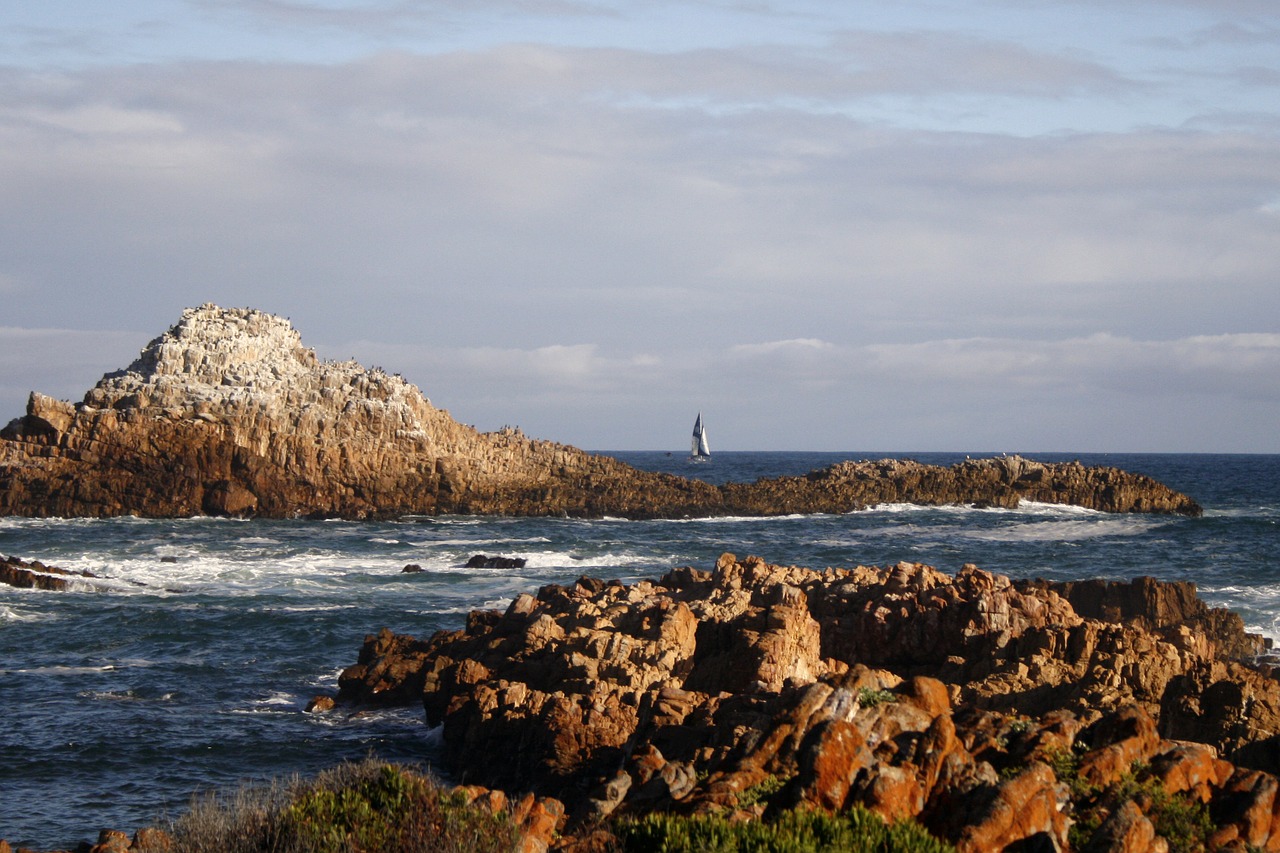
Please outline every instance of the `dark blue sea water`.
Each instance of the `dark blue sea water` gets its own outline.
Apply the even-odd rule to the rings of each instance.
[[[1253,630],[1280,640],[1280,456],[1033,454],[1047,462],[1073,459],[1145,473],[1195,497],[1207,510],[1203,518],[1116,516],[1064,507],[1029,505],[1015,511],[887,506],[845,515],[675,521],[448,518],[379,523],[297,521],[0,519],[0,553],[107,576],[63,593],[0,589],[0,839],[37,848],[69,847],[107,827],[130,831],[182,810],[193,792],[319,769],[373,753],[385,758],[430,762],[433,746],[418,709],[309,716],[302,707],[316,693],[335,691],[338,671],[354,662],[363,637],[381,627],[418,635],[461,624],[467,610],[503,606],[514,594],[586,574],[623,580],[657,576],[678,565],[710,568],[721,552],[760,555],[771,562],[816,567],[926,562],[952,574],[967,562],[1013,576],[1130,578],[1139,575],[1195,581],[1208,602],[1237,609]],[[949,465],[965,454],[811,453],[718,453],[710,464],[691,466],[681,454],[613,453],[637,466],[721,482],[800,473],[843,459],[907,457]],[[523,570],[463,570],[460,566],[475,553],[525,557]],[[400,573],[409,562],[428,570],[419,574]]]

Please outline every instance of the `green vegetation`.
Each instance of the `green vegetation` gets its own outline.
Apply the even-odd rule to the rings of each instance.
[[[789,811],[770,822],[756,821],[732,822],[721,815],[686,817],[654,813],[638,820],[620,821],[614,829],[624,853],[829,853],[945,853],[954,849],[930,835],[918,824],[907,821],[888,825],[876,815],[861,807],[836,815],[804,810]]]
[[[888,690],[875,690],[871,688],[863,688],[859,690],[857,698],[861,707],[866,708],[870,708],[882,704],[896,701],[897,697],[896,694]]]
[[[1156,832],[1168,842],[1170,853],[1195,853],[1205,850],[1208,839],[1215,829],[1205,804],[1185,793],[1170,794],[1155,778],[1141,779],[1147,772],[1147,765],[1138,763],[1117,782],[1105,788],[1089,784],[1079,776],[1080,756],[1067,750],[1058,750],[1048,755],[1048,761],[1058,779],[1068,786],[1077,818],[1068,833],[1072,848],[1083,849],[1108,816],[1127,801],[1135,801],[1151,822]]]
[[[767,802],[786,785],[786,779],[774,775],[770,775],[760,782],[744,791],[738,798],[738,805],[743,808],[749,808],[759,803]]]
[[[306,784],[296,780],[255,789],[244,789],[232,795],[211,795],[194,800],[189,811],[169,827],[177,849],[191,853],[370,853],[501,853],[517,849],[518,834],[508,817],[471,807],[424,776],[401,766],[368,760],[328,770]]]
[[[1008,727],[1009,736],[1019,736],[1035,730],[1036,726],[1035,722],[1029,719],[1024,718],[1020,718],[1011,722]]]

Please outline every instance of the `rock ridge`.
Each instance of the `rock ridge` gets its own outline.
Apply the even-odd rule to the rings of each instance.
[[[647,471],[566,445],[528,438],[515,428],[485,434],[458,422],[402,377],[352,362],[319,360],[287,319],[254,310],[204,305],[186,310],[172,328],[149,343],[129,367],[106,375],[75,405],[33,391],[24,414],[0,431],[0,515],[91,517],[131,514],[152,518],[203,515],[366,518],[421,514],[470,514],[658,517],[845,512],[887,502],[1014,507],[1023,500],[1070,504],[1110,512],[1201,513],[1194,500],[1141,475],[1071,463],[1049,465],[1014,456],[968,461],[945,469],[908,460],[848,461],[802,476],[720,486]]]

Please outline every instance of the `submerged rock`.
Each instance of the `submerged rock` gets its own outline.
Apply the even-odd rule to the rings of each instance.
[[[185,311],[178,323],[148,345],[128,368],[108,374],[75,405],[32,392],[25,414],[0,431],[0,515],[185,517],[195,515],[364,518],[439,513],[649,517],[844,512],[890,501],[1014,506],[1021,500],[1067,503],[1107,511],[1199,514],[1196,502],[1147,478],[1108,468],[1039,463],[1017,457],[967,461],[947,469],[903,460],[844,462],[813,474],[718,487],[699,481],[637,470],[616,460],[551,442],[527,439],[517,428],[482,434],[437,408],[413,385],[378,368],[319,360],[286,319],[249,309],[225,309],[208,304]]]
[[[752,819],[794,806],[839,811],[859,804],[891,820],[914,818],[961,849],[1137,849],[1126,844],[1161,846],[1172,807],[1200,815],[1222,844],[1280,845],[1280,819],[1274,809],[1278,751],[1254,748],[1280,729],[1280,686],[1252,662],[1269,644],[1196,598],[1194,586],[1142,579],[1126,585],[1020,584],[969,565],[953,577],[919,564],[817,571],[725,555],[710,572],[689,568],[630,585],[587,578],[516,597],[504,611],[474,611],[462,630],[438,632],[425,642],[384,632],[367,640],[358,664],[342,674],[343,702],[420,697],[428,724],[443,726],[443,760],[450,773],[489,788],[555,798],[565,804],[565,833],[596,832],[605,818],[665,811],[687,814],[719,812]]]

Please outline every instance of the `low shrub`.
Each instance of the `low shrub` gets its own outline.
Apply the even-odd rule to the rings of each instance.
[[[774,820],[733,822],[719,815],[687,817],[664,814],[652,814],[640,819],[619,821],[613,829],[625,853],[810,853],[945,853],[953,848],[932,836],[918,824],[908,821],[888,824],[872,812],[859,807],[839,814],[802,810],[787,811]]]
[[[744,791],[738,796],[738,806],[744,808],[748,808],[761,803],[766,803],[786,785],[786,779],[771,774],[759,783]]]
[[[192,853],[426,853],[506,853],[518,846],[518,832],[506,815],[495,815],[484,809],[471,807],[460,796],[447,792],[425,776],[400,766],[369,760],[332,769],[307,782],[295,780],[258,788],[245,788],[231,795],[207,795],[194,801],[190,809],[169,827],[176,849]]]
[[[1215,829],[1206,805],[1186,793],[1169,793],[1157,779],[1141,777],[1146,767],[1135,765],[1135,770],[1126,774],[1117,782],[1103,789],[1079,786],[1081,796],[1075,797],[1077,788],[1073,785],[1073,798],[1077,817],[1069,832],[1069,840],[1073,848],[1086,848],[1107,816],[1125,802],[1132,800],[1138,804],[1160,837],[1165,838],[1171,853],[1197,853],[1206,849],[1207,842]]]
[[[897,695],[891,691],[887,690],[876,690],[868,687],[860,689],[857,696],[860,706],[864,708],[871,708],[886,703],[897,701]]]

